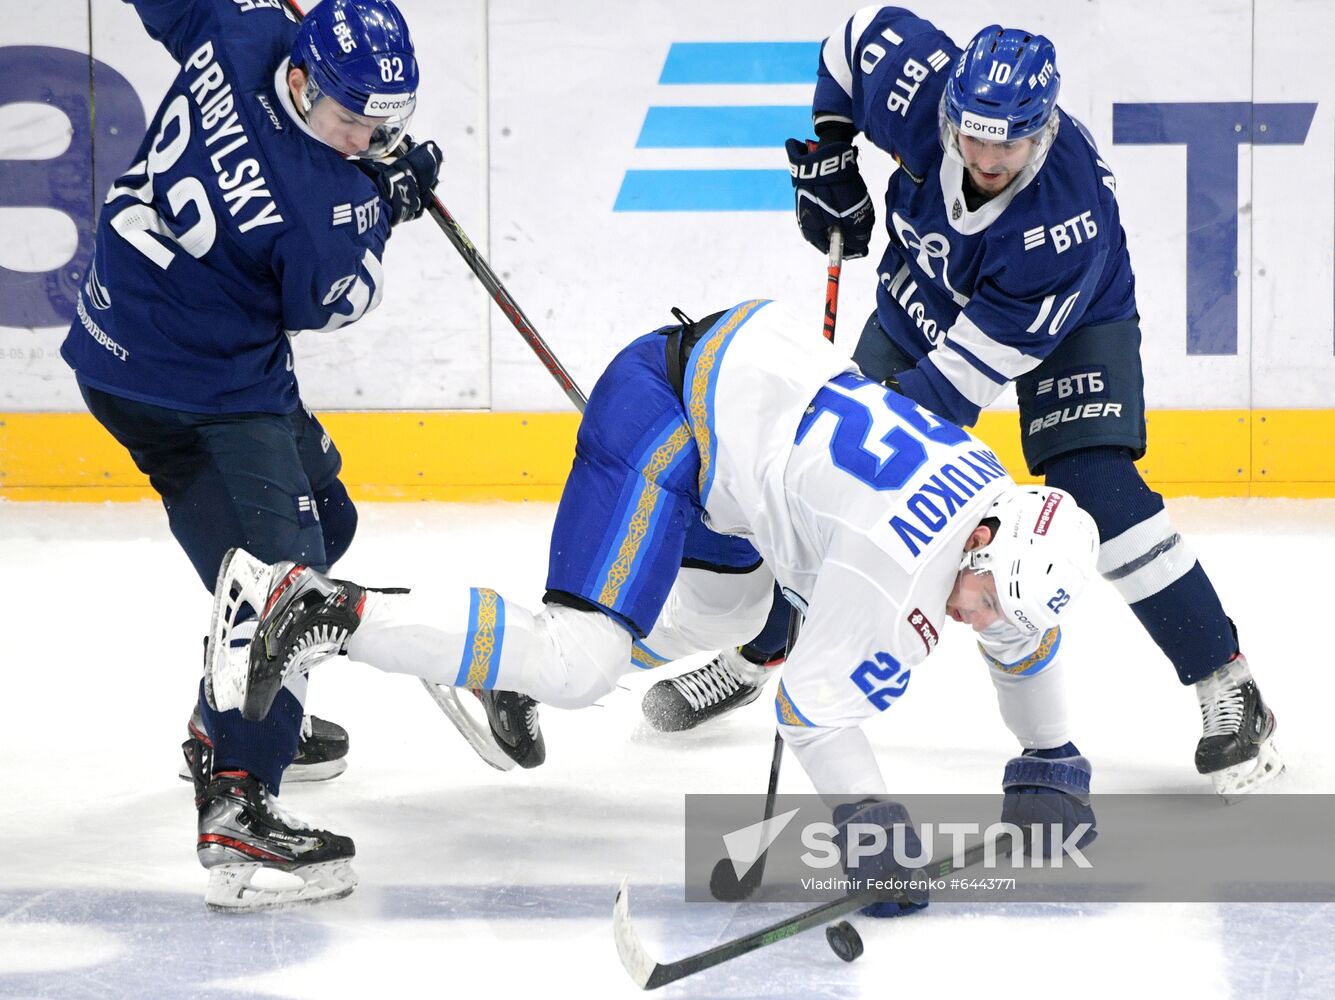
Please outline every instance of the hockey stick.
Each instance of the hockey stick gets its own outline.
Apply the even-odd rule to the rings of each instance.
[[[432,217],[504,314],[579,412],[583,413],[588,399],[551,350],[458,223],[445,207],[437,195],[432,192],[428,210]],[[305,16],[295,0],[283,0],[284,4],[299,20]],[[411,141],[406,137],[394,153],[401,155],[413,149]]]
[[[843,251],[842,232],[836,227],[829,231],[830,242],[827,266],[827,278],[825,307],[824,334],[827,340],[833,343],[837,316],[839,285],[842,266]]]
[[[725,902],[737,902],[750,897],[762,881],[768,850],[766,849],[742,878],[738,879],[735,867],[729,858],[720,859],[711,871],[710,890],[715,899]],[[837,316],[839,285],[843,255],[842,232],[837,226],[830,230],[823,332],[826,339],[833,342]],[[781,732],[776,728],[770,775],[762,823],[772,819],[784,746]],[[803,618],[796,608],[790,608],[788,631],[785,648],[785,659],[795,644]]]
[[[548,346],[461,227],[433,191],[428,208],[429,213],[471,270],[579,412],[586,409],[587,398]],[[497,747],[488,729],[484,729],[465,709],[453,688],[443,687],[421,678],[423,686],[469,744],[487,764],[500,770],[510,770],[515,763]],[[306,15],[294,0],[283,0],[285,8],[299,21]],[[395,153],[401,155],[411,150],[412,142],[405,136]]]
[[[888,899],[883,889],[870,889],[818,905],[789,918],[703,951],[672,962],[662,963],[651,957],[643,945],[630,917],[630,887],[628,877],[623,879],[615,902],[613,920],[614,938],[623,966],[641,989],[650,990],[681,979],[826,923],[869,904]],[[941,877],[979,863],[987,857],[988,841],[982,841],[966,849],[958,866],[952,856],[933,860],[929,865],[908,875],[904,881]],[[992,843],[998,861],[1010,855],[1008,837],[1006,847]],[[905,902],[914,902],[903,889],[888,898]]]

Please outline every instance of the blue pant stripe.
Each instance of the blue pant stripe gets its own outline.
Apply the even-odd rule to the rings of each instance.
[[[470,602],[467,631],[463,647],[459,669],[455,681],[455,686],[460,687],[467,686],[468,677],[470,672],[471,654],[476,635],[477,625],[477,615],[479,600],[479,591],[475,588],[470,588]]]
[[[496,682],[502,653],[505,621],[504,601],[496,591],[485,588],[471,588],[468,627],[454,686],[491,689]]]
[[[700,456],[699,494],[701,504],[705,506],[713,482],[717,457],[717,440],[715,404],[718,376],[726,350],[737,331],[770,300],[752,300],[740,304],[723,315],[693,349],[684,378],[688,416]]]
[[[628,503],[623,506],[617,519],[618,528],[612,536],[596,578],[594,592],[598,593],[598,603],[617,611],[624,611],[633,599],[636,569],[645,563],[647,554],[656,544],[655,531],[664,508],[670,509],[675,505],[664,502],[663,488],[658,484],[672,480],[673,471],[691,458],[691,439],[688,428],[677,417],[667,421],[666,425],[634,459],[633,464],[640,472]]]
[[[782,680],[781,679],[775,701],[776,717],[780,725],[797,726],[815,728],[814,724],[798,709],[792,700]]]
[[[633,643],[631,658],[632,665],[639,669],[652,669],[671,661],[666,657],[662,656],[650,648],[641,640],[636,639]]]

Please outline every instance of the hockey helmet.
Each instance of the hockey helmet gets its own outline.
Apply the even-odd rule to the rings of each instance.
[[[301,102],[308,121],[315,116],[321,99],[334,100],[350,117],[371,130],[367,148],[349,155],[374,158],[390,153],[402,138],[415,107],[419,75],[410,34],[402,14],[390,0],[321,0],[301,21],[291,55],[291,65],[305,69],[307,79]]]
[[[993,574],[1000,605],[1008,622],[1025,634],[1038,634],[1059,625],[1062,612],[1081,591],[1088,577],[1094,573],[1099,549],[1098,530],[1091,516],[1078,506],[1072,495],[1058,488],[1043,486],[1015,486],[1000,494],[983,516],[999,521],[989,545],[964,553],[960,569]]]
[[[1039,157],[1055,134],[1058,121],[1055,111],[1060,85],[1054,45],[1048,38],[1019,29],[1007,29],[995,24],[981,30],[963,51],[946,83],[939,110],[942,143],[948,155],[963,162],[958,140],[961,134],[982,141],[1005,143],[1032,137],[1036,139],[1030,161]]]

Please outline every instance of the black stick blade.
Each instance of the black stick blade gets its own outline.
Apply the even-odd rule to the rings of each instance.
[[[759,885],[763,876],[763,863],[758,862],[751,867],[742,879],[737,878],[735,867],[730,859],[725,858],[718,861],[712,870],[709,885],[711,895],[717,900],[723,902],[739,902],[751,897]]]

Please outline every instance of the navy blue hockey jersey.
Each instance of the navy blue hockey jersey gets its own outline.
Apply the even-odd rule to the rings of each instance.
[[[277,0],[133,0],[149,35],[162,42],[181,67],[128,171],[115,182],[99,217],[94,254],[62,354],[84,383],[108,393],[189,412],[291,412],[299,404],[288,334],[303,330],[331,330],[357,320],[380,301],[383,283],[381,258],[389,231],[388,212],[369,177],[311,134],[292,107],[286,84],[287,59],[298,27]]]
[[[1038,365],[1065,335],[1082,327],[1128,319],[1136,313],[1133,277],[1116,201],[1114,178],[1084,126],[1060,109],[1058,132],[1044,155],[1031,164],[999,195],[971,211],[963,193],[965,167],[942,150],[938,111],[947,78],[961,51],[943,31],[902,8],[872,6],[860,10],[823,44],[812,118],[850,123],[899,162],[887,188],[884,213],[890,241],[880,264],[877,310],[879,322],[892,340],[919,364],[899,376],[901,390],[920,404],[956,423],[970,426],[1007,383]]]

